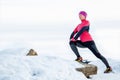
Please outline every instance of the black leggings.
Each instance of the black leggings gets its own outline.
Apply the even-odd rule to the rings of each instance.
[[[110,67],[106,59],[104,59],[106,58],[102,56],[97,49],[95,44],[94,41],[80,42],[82,41],[78,40],[74,42],[73,41],[69,41],[71,42],[69,43],[72,50],[76,55],[77,57],[81,57],[78,51],[77,47],[83,48],[87,48],[91,50],[95,56],[101,60],[106,66],[107,68]]]

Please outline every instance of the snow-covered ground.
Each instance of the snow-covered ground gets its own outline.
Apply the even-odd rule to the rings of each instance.
[[[81,73],[76,71],[75,68],[77,68],[83,66],[71,59],[66,59],[61,57],[56,54],[40,54],[40,52],[38,52],[39,56],[24,56],[27,54],[28,50],[28,49],[23,48],[19,48],[17,49],[13,49],[1,50],[0,53],[0,80],[87,80],[87,78]],[[120,61],[117,61],[112,59],[108,59],[109,61],[112,66],[114,73],[104,74],[103,71],[105,70],[105,66],[104,65],[101,61],[97,60],[92,61],[91,63],[97,65],[98,67],[98,73],[97,75],[93,75],[91,80],[119,80],[120,78]],[[59,54],[59,55],[63,56],[60,54]]]

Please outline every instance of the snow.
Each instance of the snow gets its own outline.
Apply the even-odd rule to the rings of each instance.
[[[80,80],[78,79],[85,80],[89,80],[80,72],[78,72],[74,69],[80,67],[82,67],[83,66],[71,59],[67,59],[57,56],[59,55],[53,54],[40,54],[37,56],[24,56],[27,54],[27,50],[24,48],[21,48],[17,49],[9,49],[1,51],[0,52],[1,56],[0,57],[0,80]],[[110,63],[111,65],[112,63],[113,73],[105,74],[103,72],[105,68],[104,64],[100,61],[99,60],[93,61],[90,63],[98,66],[98,71],[97,75],[92,75],[92,79],[90,80],[119,80],[120,76],[120,61],[117,61],[112,59],[108,59]],[[15,53],[17,54],[14,54]]]
[[[71,80],[75,79],[74,77],[76,76],[76,79],[80,78],[83,79],[85,78],[83,74],[81,73],[78,74],[75,70],[75,67],[77,67],[80,65],[72,61],[62,59],[58,57],[42,55],[33,57],[31,56],[27,56],[21,55],[23,56],[7,54],[5,55],[0,56],[0,80]]]

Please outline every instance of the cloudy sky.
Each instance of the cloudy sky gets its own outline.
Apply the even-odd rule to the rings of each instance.
[[[78,21],[78,13],[80,10],[84,10],[88,12],[88,18],[92,20],[120,20],[120,11],[119,0],[0,0],[0,21],[1,23],[10,24],[34,24],[51,24],[56,23],[67,22]]]

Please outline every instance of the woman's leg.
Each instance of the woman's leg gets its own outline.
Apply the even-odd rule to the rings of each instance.
[[[96,45],[95,45],[94,41],[89,41],[91,42],[86,43],[88,47],[93,53],[96,57],[100,59],[106,66],[108,69],[110,67],[105,57],[102,56],[97,49]]]
[[[72,50],[75,54],[77,57],[81,57],[78,51],[77,46],[83,48],[85,47],[83,46],[81,41],[78,40],[74,42],[73,41],[69,41],[71,42],[69,43]]]

